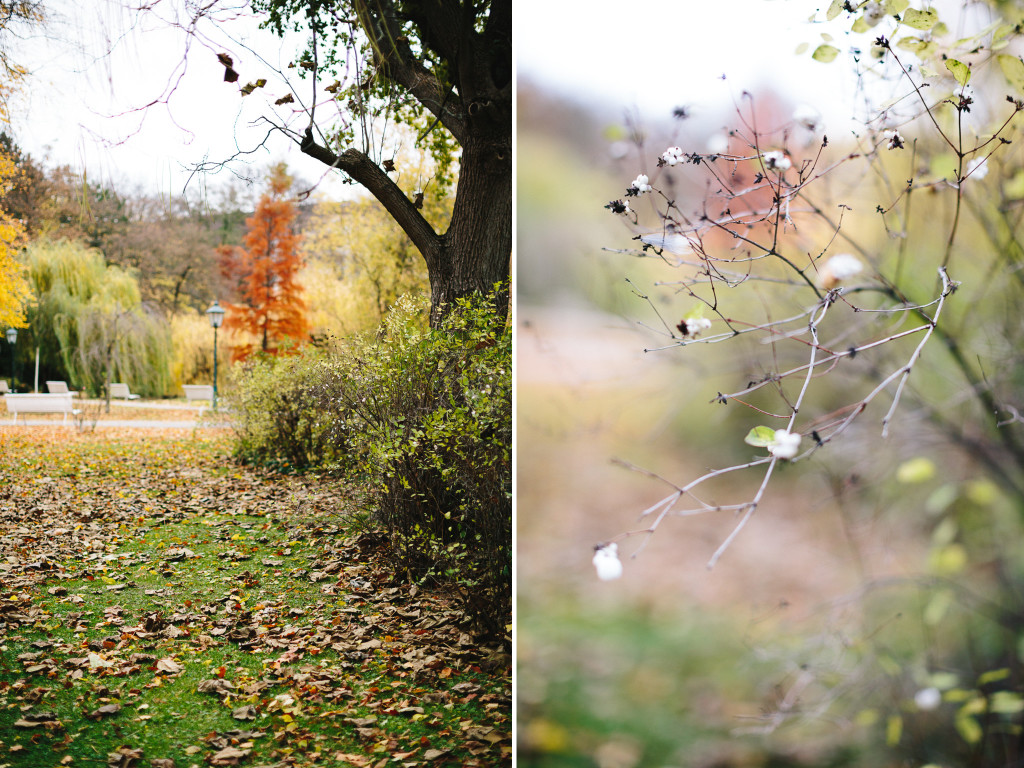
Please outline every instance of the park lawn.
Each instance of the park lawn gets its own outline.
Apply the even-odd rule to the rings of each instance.
[[[506,648],[480,646],[437,586],[408,584],[389,570],[380,537],[362,521],[345,487],[298,476],[274,475],[235,465],[229,458],[230,436],[223,430],[173,431],[111,430],[84,433],[61,427],[0,427],[0,766],[43,768],[47,766],[338,765],[498,765],[511,763],[511,661]]]

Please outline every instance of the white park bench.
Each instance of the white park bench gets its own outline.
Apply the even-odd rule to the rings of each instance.
[[[74,415],[79,413],[78,409],[74,408],[73,394],[69,392],[61,394],[45,393],[4,394],[4,399],[8,412],[13,414],[12,424],[16,424],[19,413],[62,413],[64,417],[62,422],[66,423],[68,414]]]
[[[130,400],[137,399],[141,396],[131,393],[128,385],[124,383],[110,383],[110,396],[113,398],[118,398]]]
[[[187,402],[198,401],[213,401],[213,385],[183,385],[183,388]],[[200,417],[202,414],[205,406],[200,406]]]
[[[46,381],[47,387],[49,393],[54,394],[70,394],[73,396],[78,393],[75,391],[69,390],[68,385],[63,381]]]

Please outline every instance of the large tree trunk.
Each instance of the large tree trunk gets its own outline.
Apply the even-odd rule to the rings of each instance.
[[[312,121],[300,141],[302,152],[346,173],[379,200],[424,256],[431,285],[431,322],[435,327],[456,299],[476,293],[488,294],[509,279],[512,242],[512,16],[510,0],[493,0],[489,7],[454,0],[423,0],[399,3],[394,0],[352,0],[352,7],[373,48],[373,63],[377,71],[424,106],[461,146],[460,173],[451,222],[447,233],[437,234],[409,198],[365,152],[350,147],[339,154],[315,140]],[[410,21],[418,32],[422,43],[444,64],[445,76],[440,78],[419,56],[403,25]],[[507,315],[508,289],[499,295],[498,310]]]
[[[426,259],[431,287],[431,324],[436,325],[456,300],[476,293],[489,294],[500,283],[505,283],[509,275],[512,246],[512,213],[511,146],[506,139],[489,140],[470,137],[465,143],[451,223],[436,252]],[[497,310],[504,317],[508,309],[508,292],[506,284],[499,294]]]
[[[414,205],[385,173],[362,152],[350,148],[339,155],[314,141],[311,128],[307,128],[300,148],[303,152],[329,166],[343,170],[360,183],[380,201],[413,242],[425,260],[431,285],[431,324],[436,326],[455,299],[477,293],[490,294],[495,286],[509,279],[512,242],[511,132],[492,129],[469,133],[464,140],[459,179],[450,227],[444,235],[436,234]],[[507,287],[499,296],[497,309],[505,316],[508,309]]]

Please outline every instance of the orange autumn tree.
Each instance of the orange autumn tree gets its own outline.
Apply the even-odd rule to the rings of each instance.
[[[237,291],[238,303],[225,303],[224,329],[235,333],[240,340],[233,348],[232,361],[243,360],[258,352],[275,355],[302,342],[310,330],[297,276],[304,263],[299,249],[300,236],[294,232],[295,207],[288,194],[292,181],[284,164],[280,162],[271,169],[268,191],[261,196],[254,215],[246,220],[247,232],[243,241],[244,247],[222,246],[217,249],[222,277]]]

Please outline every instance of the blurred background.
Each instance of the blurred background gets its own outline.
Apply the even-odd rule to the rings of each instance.
[[[734,438],[761,422],[747,409],[713,403],[718,393],[739,390],[772,368],[756,341],[666,348],[668,332],[695,304],[678,285],[680,270],[637,248],[636,235],[659,229],[654,209],[630,198],[640,217],[635,225],[606,209],[640,172],[657,176],[656,159],[669,145],[700,153],[717,151],[754,114],[761,126],[792,124],[793,109],[810,101],[821,116],[838,160],[849,147],[864,83],[850,71],[814,62],[808,52],[832,39],[824,26],[807,23],[817,7],[806,2],[735,2],[726,20],[715,5],[645,2],[599,10],[583,2],[546,3],[517,3],[517,670],[519,764],[541,766],[740,766],[941,765],[976,754],[976,765],[1011,765],[1012,749],[987,738],[993,730],[1019,738],[1019,634],[986,614],[1007,610],[995,582],[1016,584],[1021,563],[1010,542],[1020,542],[1020,498],[956,429],[943,430],[922,403],[941,402],[958,425],[977,415],[949,362],[936,352],[908,395],[902,429],[881,443],[878,419],[849,433],[842,453],[820,451],[811,462],[781,468],[749,524],[711,570],[707,563],[738,522],[729,512],[665,520],[655,535],[618,539],[625,575],[616,581],[600,582],[591,563],[595,545],[646,526],[639,513],[702,473],[764,455]],[[855,209],[847,214],[889,275],[906,256],[876,217],[877,178],[837,173],[827,192]],[[952,206],[933,197],[907,216],[922,254],[941,252]],[[996,342],[1020,333],[1004,326],[1013,299],[1001,297],[989,307],[997,319],[977,348],[997,361],[992,369],[1019,370],[1019,354]],[[752,497],[760,476],[737,473],[706,489],[711,502]],[[823,398],[842,397],[844,387],[879,381],[885,358],[855,363]],[[707,175],[681,174],[672,191],[693,204],[716,191]],[[1021,165],[1015,153],[999,166],[986,206],[1006,194]],[[977,251],[997,252],[982,223],[963,223],[960,237]],[[950,158],[923,146],[914,161],[940,180]],[[821,140],[792,130],[784,138],[794,156],[817,152]],[[755,315],[792,296],[767,289],[747,295]],[[797,227],[791,244],[808,252],[821,245],[821,229]],[[879,155],[885,173],[900,181],[915,172]],[[998,679],[1002,705],[980,706]],[[976,279],[993,276],[978,255]],[[894,320],[886,333],[912,327]]]

